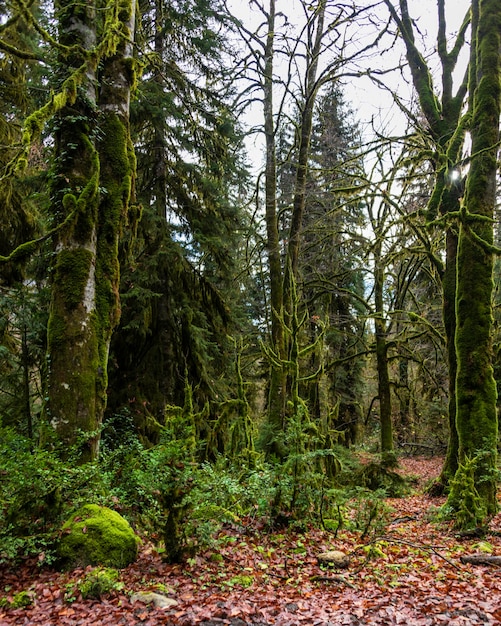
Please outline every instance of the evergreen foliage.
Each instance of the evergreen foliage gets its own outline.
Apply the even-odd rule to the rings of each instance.
[[[142,16],[142,45],[151,51],[131,114],[133,136],[138,162],[137,195],[144,209],[135,244],[129,250],[122,269],[122,320],[112,344],[110,414],[128,406],[134,415],[137,426],[146,440],[157,441],[159,434],[154,421],[161,423],[165,404],[183,403],[185,370],[192,384],[195,401],[200,409],[207,401],[220,402],[227,398],[230,386],[226,384],[232,369],[232,344],[226,336],[235,330],[238,313],[239,288],[234,279],[241,250],[244,216],[238,205],[237,192],[244,183],[244,174],[239,163],[239,142],[234,130],[238,125],[228,105],[229,81],[221,71],[222,39],[216,32],[225,18],[215,2],[171,3],[145,7]]]
[[[45,359],[45,338],[47,319],[47,290],[42,287],[29,289],[19,284],[12,288],[0,287],[0,307],[2,323],[0,329],[0,352],[1,356],[0,367],[1,376],[0,393],[0,413],[3,417],[2,421],[5,426],[15,427],[17,432],[28,438],[34,446],[39,435],[42,400],[41,391],[42,372]]]
[[[312,334],[318,333],[319,324],[325,324],[325,338],[311,358],[311,368],[322,366],[325,373],[305,391],[311,398],[314,414],[322,421],[328,420],[330,411],[332,422],[327,428],[342,432],[345,444],[355,443],[360,436],[361,422],[361,406],[359,398],[363,388],[362,373],[364,362],[358,355],[364,352],[364,309],[363,304],[364,286],[360,242],[365,219],[356,192],[363,163],[358,156],[360,149],[360,138],[353,112],[348,109],[337,85],[331,85],[319,99],[312,136],[310,177],[307,188],[301,271],[305,304],[310,314]]]

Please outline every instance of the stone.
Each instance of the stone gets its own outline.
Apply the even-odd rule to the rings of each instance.
[[[136,560],[139,540],[127,521],[118,513],[106,507],[93,504],[87,504],[77,510],[63,526],[61,530],[61,536],[57,549],[58,558],[62,567],[66,569],[99,565],[118,569],[123,568]]]
[[[171,598],[169,598],[161,594],[153,592],[140,591],[133,594],[130,599],[131,603],[140,602],[147,604],[154,604],[158,608],[165,609],[174,607],[178,605],[177,601]]]
[[[341,551],[337,550],[329,550],[331,551],[326,551],[317,555],[317,559],[320,564],[326,565],[331,567],[344,568],[348,567],[350,561],[349,556],[345,553]]]

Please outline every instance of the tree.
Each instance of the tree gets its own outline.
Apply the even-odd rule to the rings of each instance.
[[[182,406],[187,382],[193,386],[193,402],[200,411],[207,402],[212,413],[217,412],[216,405],[231,394],[232,343],[228,336],[234,334],[239,322],[240,284],[234,279],[246,226],[238,195],[246,177],[241,161],[238,123],[230,107],[231,77],[224,68],[223,51],[228,34],[226,20],[215,0],[201,2],[159,2],[142,6],[140,47],[146,52],[144,75],[131,109],[132,138],[137,158],[136,195],[142,207],[142,217],[133,245],[124,242],[122,253],[122,318],[112,341],[110,367],[111,388],[108,415],[111,420],[127,411],[131,413],[140,436],[151,443],[157,440],[167,404]],[[206,439],[209,425],[197,424],[200,436]]]
[[[458,523],[463,526],[474,527],[485,522],[486,517],[497,512],[496,486],[496,463],[498,438],[497,395],[493,369],[492,335],[493,331],[492,308],[493,278],[493,222],[496,192],[497,157],[499,148],[499,127],[501,99],[501,11],[498,4],[492,0],[472,0],[472,55],[470,63],[471,123],[471,146],[470,169],[467,176],[465,196],[459,212],[459,240],[457,260],[457,278],[456,301],[457,323],[455,342],[458,366],[456,382],[457,406],[457,425],[459,440],[459,465],[448,502],[459,513]]]
[[[373,153],[374,165],[367,187],[366,201],[371,237],[367,239],[365,266],[373,268],[365,282],[373,286],[366,303],[366,310],[372,320],[374,335],[373,347],[377,385],[377,395],[383,460],[390,464],[396,462],[393,451],[395,426],[405,427],[397,432],[399,442],[403,442],[404,430],[412,434],[409,412],[411,401],[411,375],[425,393],[421,393],[421,402],[441,392],[441,368],[435,363],[443,361],[443,329],[436,313],[437,301],[436,292],[437,274],[434,247],[440,244],[427,236],[424,220],[423,184],[427,177],[418,171],[421,166],[412,156],[420,149],[415,135],[402,138],[402,151],[395,151],[395,142],[377,143]],[[396,421],[395,400],[400,404],[400,424]],[[434,360],[433,373],[429,365]],[[417,195],[416,180],[420,189]],[[368,408],[372,410],[373,400]]]
[[[26,118],[23,137],[26,153],[48,120],[54,117],[54,164],[51,189],[51,220],[55,224],[50,306],[47,342],[46,401],[47,438],[52,430],[63,445],[63,454],[70,454],[70,447],[77,446],[76,458],[81,462],[96,458],[99,448],[100,426],[106,404],[108,352],[111,334],[119,318],[118,282],[119,278],[118,240],[125,223],[134,180],[134,160],[128,132],[128,111],[131,86],[134,80],[134,62],[132,58],[132,44],[134,33],[134,5],[109,4],[102,20],[97,18],[97,7],[91,3],[83,10],[78,3],[67,1],[57,6],[58,40],[54,39],[36,23],[34,16],[30,14],[31,23],[58,52],[57,93],[42,107]]]
[[[372,42],[350,51],[338,42],[352,39],[346,33],[365,11],[357,6],[339,5],[333,6],[322,0],[313,4],[301,2],[304,19],[295,33],[289,34],[291,24],[283,13],[276,14],[276,0],[270,0],[266,8],[263,2],[252,2],[263,16],[263,22],[254,32],[239,26],[249,53],[245,60],[250,92],[261,91],[260,100],[263,106],[263,127],[265,141],[264,192],[267,262],[269,275],[270,307],[270,346],[265,349],[270,365],[267,417],[269,434],[268,449],[279,456],[286,454],[281,442],[288,421],[294,410],[292,372],[296,371],[298,354],[296,338],[300,329],[295,326],[304,313],[299,260],[303,230],[314,111],[318,95],[325,86],[336,81],[350,61],[362,56],[372,49]],[[277,140],[284,123],[294,125],[295,155],[292,200],[279,220],[277,201]],[[280,63],[285,63],[287,70],[282,77]],[[279,85],[280,98],[276,102],[275,93]],[[278,27],[278,20],[283,22],[283,30]],[[282,224],[286,225],[283,233],[279,232]]]
[[[364,222],[363,209],[356,192],[363,165],[360,155],[360,130],[354,119],[354,113],[346,104],[338,85],[334,83],[328,85],[318,99],[313,122],[299,263],[300,286],[305,308],[309,313],[310,323],[305,345],[316,345],[302,366],[306,382],[302,384],[301,393],[308,403],[311,416],[326,432],[334,433],[331,442],[337,437],[347,445],[355,443],[361,433],[362,414],[360,397],[363,393],[362,371],[364,354],[364,320],[365,308],[360,304],[364,294],[364,283],[362,271],[361,233]],[[289,146],[281,168],[288,167],[289,176],[280,176],[280,198],[285,197],[281,204],[286,207],[294,190],[291,186],[287,194],[287,179],[293,180],[296,155],[293,146]]]
[[[469,23],[469,12],[465,17],[453,44],[449,45],[445,12],[445,0],[437,0],[438,29],[437,34],[437,49],[440,62],[441,78],[441,94],[435,89],[430,68],[424,55],[417,46],[414,23],[410,14],[407,0],[399,0],[400,15],[391,0],[384,0],[405,44],[407,60],[422,115],[425,121],[425,127],[421,119],[406,108],[400,99],[396,96],[399,105],[413,122],[420,135],[431,144],[431,150],[424,148],[423,153],[430,160],[435,176],[432,193],[428,205],[428,217],[430,221],[458,210],[461,194],[459,182],[453,178],[461,160],[466,127],[462,117],[467,88],[467,71],[458,88],[454,91],[454,71],[465,43],[465,36]],[[447,456],[442,473],[442,480],[445,485],[456,471],[458,459],[458,442],[456,426],[456,391],[455,387],[456,371],[455,330],[456,320],[455,305],[457,237],[457,227],[445,218],[446,240],[446,251],[445,264],[442,268],[438,256],[435,261],[442,277],[443,303],[443,316],[446,335],[449,376],[449,426],[450,432]]]

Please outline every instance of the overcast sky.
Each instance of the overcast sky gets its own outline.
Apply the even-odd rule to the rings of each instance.
[[[368,78],[352,78],[343,80],[343,90],[346,100],[350,102],[358,120],[364,127],[371,119],[391,132],[403,127],[403,117],[393,103],[390,95],[375,87]],[[436,0],[408,0],[410,16],[415,20],[417,28],[417,42],[419,49],[432,54],[436,46],[437,26],[437,13]],[[249,0],[230,0],[229,4],[235,16],[239,17],[250,30],[254,31],[262,21],[262,14],[250,5]],[[362,61],[362,67],[386,68],[396,65],[405,55],[402,43],[398,41],[390,50]],[[446,14],[449,34],[452,40],[461,24],[470,2],[466,0],[446,0]],[[276,11],[287,15],[291,31],[294,23],[304,24],[304,11],[301,7],[301,0],[276,0]],[[364,43],[373,39],[376,32],[373,25],[361,23],[347,28],[348,46],[362,47]],[[384,78],[399,94],[402,99],[409,102],[412,97],[412,90],[399,73],[395,72],[392,76]],[[249,124],[262,122],[262,107],[256,107],[253,113],[246,118]],[[382,23],[387,17],[389,12],[382,1],[377,13]],[[283,18],[277,17],[277,38],[282,34],[279,29],[285,30]],[[289,71],[284,60],[276,69],[277,74]],[[331,9],[336,7],[336,1],[330,0],[327,6]],[[270,0],[258,0],[268,7]],[[429,57],[429,62],[433,69],[433,60]],[[459,73],[464,74],[464,63]],[[369,4],[375,4],[370,0],[364,0]],[[276,100],[280,96],[278,86]],[[438,61],[434,66],[438,68]]]
[[[437,29],[438,20],[437,15],[437,0],[408,0],[410,16],[415,20],[418,31],[417,44],[420,50],[431,53],[436,49]],[[381,116],[389,122],[392,118],[398,117],[399,113],[389,96],[376,89],[368,79],[354,80],[347,88],[347,92],[356,94],[354,101],[360,104],[360,111],[364,117],[373,115],[381,106]],[[453,41],[470,4],[468,0],[446,0],[446,16],[448,27],[448,36]],[[389,67],[393,62],[404,58],[405,54],[402,42],[398,42],[391,52],[386,53],[382,62]],[[394,73],[392,80],[398,93],[404,98],[412,97],[412,91],[398,75]],[[465,47],[463,61],[458,69],[457,78],[461,80],[465,70],[468,52]],[[438,59],[433,60],[429,58],[430,68],[439,70]],[[387,7],[381,7],[380,11],[381,15],[387,15]],[[440,75],[436,73],[436,86],[440,86]]]

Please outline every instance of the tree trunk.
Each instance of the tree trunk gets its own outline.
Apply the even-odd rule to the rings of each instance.
[[[115,53],[103,60],[100,81],[99,106],[101,117],[101,135],[97,143],[100,165],[100,186],[102,190],[99,207],[96,270],[97,317],[99,321],[99,357],[103,373],[102,385],[99,389],[97,421],[100,426],[106,407],[107,373],[108,356],[112,334],[120,320],[120,301],[119,294],[120,284],[119,241],[128,217],[129,204],[132,197],[135,175],[135,157],[130,135],[129,119],[130,93],[134,79],[133,40],[135,28],[135,0],[130,0],[122,5],[119,24],[120,32]]]
[[[108,25],[123,31],[110,42],[112,56],[103,60],[103,75],[101,95],[101,118],[99,126],[96,66],[79,49],[89,51],[95,49],[97,39],[95,7],[70,1],[61,3],[59,14],[60,43],[74,48],[60,51],[60,63],[66,73],[65,79],[72,76],[78,85],[74,103],[66,106],[59,112],[55,146],[57,169],[52,190],[54,220],[60,222],[73,211],[75,216],[72,226],[58,232],[52,269],[51,301],[48,327],[46,417],[63,446],[63,455],[74,454],[80,463],[96,458],[99,449],[100,427],[106,403],[108,350],[111,334],[119,318],[118,287],[118,239],[129,198],[133,171],[132,156],[127,126],[129,91],[133,73],[129,45],[122,42],[132,40],[134,19],[130,9],[127,17],[122,11],[118,24]],[[81,66],[87,66],[82,78],[74,71]]]
[[[439,485],[446,486],[457,471],[459,454],[459,444],[456,423],[456,381],[457,363],[455,345],[456,316],[455,311],[456,277],[457,234],[455,229],[449,227],[446,234],[446,265],[442,280],[443,306],[442,310],[445,330],[449,377],[448,386],[449,395],[448,408],[449,435],[446,456],[439,480]]]
[[[472,158],[466,184],[466,192],[461,214],[457,266],[456,310],[457,314],[456,341],[457,367],[456,390],[460,463],[473,462],[475,486],[480,498],[478,509],[471,513],[478,523],[497,511],[496,490],[496,464],[498,425],[496,405],[497,395],[493,369],[492,329],[493,253],[493,220],[496,197],[496,181],[500,110],[501,30],[501,10],[496,0],[474,0],[472,6],[474,15],[478,14],[478,26],[476,32],[476,63],[472,64],[471,85],[476,84],[473,101],[471,136],[472,140]],[[469,506],[467,500],[471,495],[462,490],[459,501],[451,503],[457,508]]]
[[[384,318],[383,299],[384,271],[381,265],[381,251],[382,243],[380,238],[376,245],[374,254],[376,266],[374,276],[375,283],[374,287],[375,293],[375,320],[376,362],[378,381],[378,393],[380,409],[381,449],[383,461],[393,464],[393,449],[394,451],[392,416],[391,391],[388,364],[386,333],[386,324]]]
[[[399,440],[410,441],[413,429],[413,425],[411,422],[411,395],[409,385],[409,361],[407,357],[402,354],[399,358],[399,388],[398,392],[399,408]]]
[[[283,364],[284,358],[283,295],[283,279],[280,250],[276,195],[277,191],[275,128],[273,113],[273,74],[275,22],[275,0],[270,0],[268,19],[268,30],[264,56],[265,66],[263,79],[264,99],[264,125],[266,148],[265,183],[265,214],[270,282],[271,316],[271,331],[272,349],[276,357],[271,364],[268,405],[268,424],[271,432],[267,435],[271,438],[265,445],[269,450],[281,456],[284,452],[276,439],[277,435],[284,429],[286,402],[286,372]]]
[[[66,450],[76,443],[79,432],[86,433],[80,452],[82,460],[89,460],[96,456],[99,422],[97,405],[104,372],[99,356],[99,331],[97,327],[95,279],[97,242],[97,221],[99,198],[99,161],[91,136],[96,127],[96,80],[95,69],[89,67],[74,103],[62,109],[58,116],[58,126],[55,137],[56,173],[52,190],[54,220],[59,222],[78,207],[73,227],[60,232],[55,248],[52,269],[51,300],[48,325],[47,372],[47,417]],[[88,4],[83,12],[74,1],[60,2],[60,43],[64,45],[78,44],[87,52],[96,45],[96,15],[94,3]],[[74,52],[70,59],[63,50],[60,54],[60,62],[68,78],[85,61],[84,56]]]

